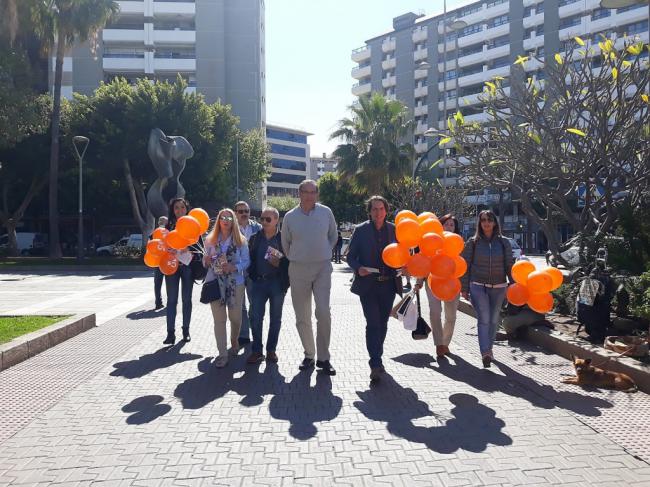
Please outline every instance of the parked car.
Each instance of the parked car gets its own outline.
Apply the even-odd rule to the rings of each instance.
[[[510,244],[512,249],[513,258],[515,261],[520,259],[523,255],[521,247],[519,245],[515,239],[506,237]]]
[[[128,247],[128,248],[141,249],[143,244],[142,234],[132,234],[129,236],[123,237],[115,243],[97,248],[96,251],[97,254],[103,256],[116,255],[119,251]]]
[[[16,235],[18,251],[20,255],[25,256],[34,254],[40,250],[44,250],[47,246],[47,235],[42,233],[32,232],[17,232]],[[9,240],[8,234],[0,235],[0,249],[5,250],[8,248]]]

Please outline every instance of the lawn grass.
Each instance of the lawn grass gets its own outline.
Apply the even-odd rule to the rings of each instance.
[[[5,316],[0,318],[0,344],[8,342],[17,337],[27,334],[45,327],[62,320],[68,318],[68,316]]]
[[[142,258],[138,258],[100,257],[89,257],[84,259],[80,265],[75,257],[64,257],[59,259],[55,259],[46,257],[5,257],[0,259],[0,268],[10,268],[13,266],[69,266],[73,265],[90,266],[95,265],[126,266],[144,266]]]

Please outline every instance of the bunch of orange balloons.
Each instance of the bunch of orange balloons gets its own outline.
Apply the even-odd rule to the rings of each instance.
[[[390,244],[383,249],[382,258],[387,265],[393,268],[400,268],[405,267],[409,275],[418,278],[427,278],[428,284],[433,294],[442,301],[452,301],[460,293],[461,285],[459,278],[467,272],[467,263],[460,255],[464,247],[464,242],[462,237],[452,232],[443,231],[442,224],[432,212],[424,212],[418,215],[409,210],[402,210],[397,215],[395,221],[397,243]],[[411,251],[417,247],[419,252]]]
[[[208,230],[209,224],[209,216],[207,212],[200,208],[195,208],[190,211],[188,215],[180,217],[177,221],[175,229],[171,231],[164,228],[156,228],[152,235],[152,239],[147,243],[144,261],[147,266],[154,268],[158,267],[164,275],[173,275],[178,270],[178,260],[175,253],[169,249],[181,250],[198,242],[200,236]]]
[[[529,261],[524,261],[520,260],[515,263],[512,268],[512,276],[515,282],[508,287],[506,296],[509,302],[516,306],[522,306],[525,304],[534,311],[544,314],[547,313],[553,309],[553,297],[550,292],[560,287],[563,281],[563,276],[561,271],[553,267],[548,267],[541,270],[537,270],[534,264]]]

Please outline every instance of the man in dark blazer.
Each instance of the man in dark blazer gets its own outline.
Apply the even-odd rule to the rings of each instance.
[[[389,208],[387,200],[381,196],[373,196],[366,202],[370,220],[356,226],[348,248],[347,263],[355,272],[351,291],[359,296],[366,321],[366,345],[370,358],[369,363],[371,370],[370,381],[378,381],[385,370],[382,363],[383,347],[387,331],[387,324],[396,294],[401,294],[401,278],[397,276],[396,270],[389,267],[382,261],[382,251],[388,244],[396,242],[394,224],[385,221]]]

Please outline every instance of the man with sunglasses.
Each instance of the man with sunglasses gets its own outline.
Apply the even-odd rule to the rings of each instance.
[[[262,226],[257,222],[250,220],[250,208],[247,202],[243,201],[238,201],[234,207],[240,230],[249,243],[252,236],[261,230]],[[246,303],[246,295],[243,300],[242,319],[241,329],[238,341],[240,346],[242,346],[251,342],[250,335],[250,323]],[[252,290],[250,279],[247,277],[245,282],[246,286],[246,294],[250,303]]]

